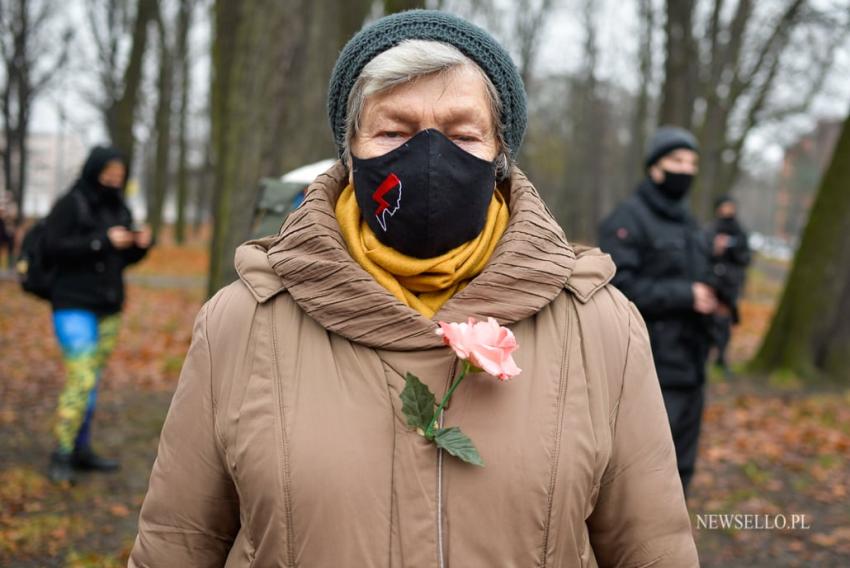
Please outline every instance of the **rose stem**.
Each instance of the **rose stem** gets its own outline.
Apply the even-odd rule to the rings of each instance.
[[[440,414],[455,390],[465,377],[471,368],[471,365],[468,360],[464,360],[464,365],[459,375],[446,393],[436,410],[425,432],[425,438],[430,440],[433,436],[433,428],[437,421]]]

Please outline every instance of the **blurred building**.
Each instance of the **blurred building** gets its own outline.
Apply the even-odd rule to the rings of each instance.
[[[739,216],[747,230],[764,235],[774,235],[774,221],[776,214],[777,189],[779,185],[780,166],[769,167],[751,171],[745,168],[741,172],[735,186],[735,190],[733,194],[739,202]]]
[[[801,234],[807,220],[810,207],[818,189],[822,175],[831,162],[833,151],[841,131],[842,120],[821,120],[811,132],[803,136],[786,148],[779,180],[776,202],[773,218],[773,231],[775,235],[792,242]]]
[[[23,207],[25,217],[40,217],[46,215],[54,201],[67,190],[79,173],[87,154],[87,148],[81,138],[74,133],[30,133],[28,140],[27,176]],[[0,175],[0,194],[5,190],[5,180]]]

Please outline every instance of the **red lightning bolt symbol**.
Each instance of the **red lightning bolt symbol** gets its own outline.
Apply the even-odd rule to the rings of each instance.
[[[378,208],[375,213],[376,216],[381,214],[386,210],[390,208],[390,204],[383,198],[388,192],[401,183],[398,177],[394,173],[390,173],[374,192],[372,198],[378,204]]]

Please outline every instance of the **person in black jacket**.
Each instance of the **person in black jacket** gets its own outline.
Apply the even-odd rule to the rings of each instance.
[[[698,143],[691,133],[681,128],[666,126],[659,128],[651,140],[645,160],[646,176],[631,196],[617,206],[599,227],[599,246],[611,255],[618,269],[613,282],[637,307],[646,321],[655,363],[671,427],[683,488],[686,492],[694,470],[704,400],[705,366],[710,343],[711,317],[719,304],[710,272],[708,248],[701,230],[686,208],[685,199],[698,168]]]
[[[50,478],[56,482],[73,482],[73,470],[115,471],[119,462],[98,456],[91,448],[90,434],[100,374],[116,342],[124,296],[123,271],[125,267],[142,259],[153,244],[149,227],[135,228],[131,213],[122,196],[128,170],[125,158],[114,148],[94,147],[84,165],[81,176],[67,193],[58,200],[47,217],[45,232],[45,252],[49,263],[56,267],[56,276],[51,291],[54,329],[63,354],[67,377],[59,399],[55,432],[58,449],[51,455]]]
[[[717,286],[718,296],[724,301],[714,316],[714,330],[713,341],[718,350],[715,363],[728,377],[732,374],[727,363],[725,354],[731,335],[731,327],[739,322],[738,299],[743,288],[747,268],[751,259],[747,233],[737,219],[737,205],[734,199],[729,196],[721,196],[715,202],[715,219],[706,229],[707,242],[711,245],[711,258],[712,270]]]

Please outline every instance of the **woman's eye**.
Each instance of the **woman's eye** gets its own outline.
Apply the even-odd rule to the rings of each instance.
[[[402,133],[397,131],[386,131],[381,133],[381,136],[387,138],[398,138],[402,137]]]
[[[476,142],[477,138],[473,136],[465,135],[458,135],[454,137],[455,140],[461,142]]]

